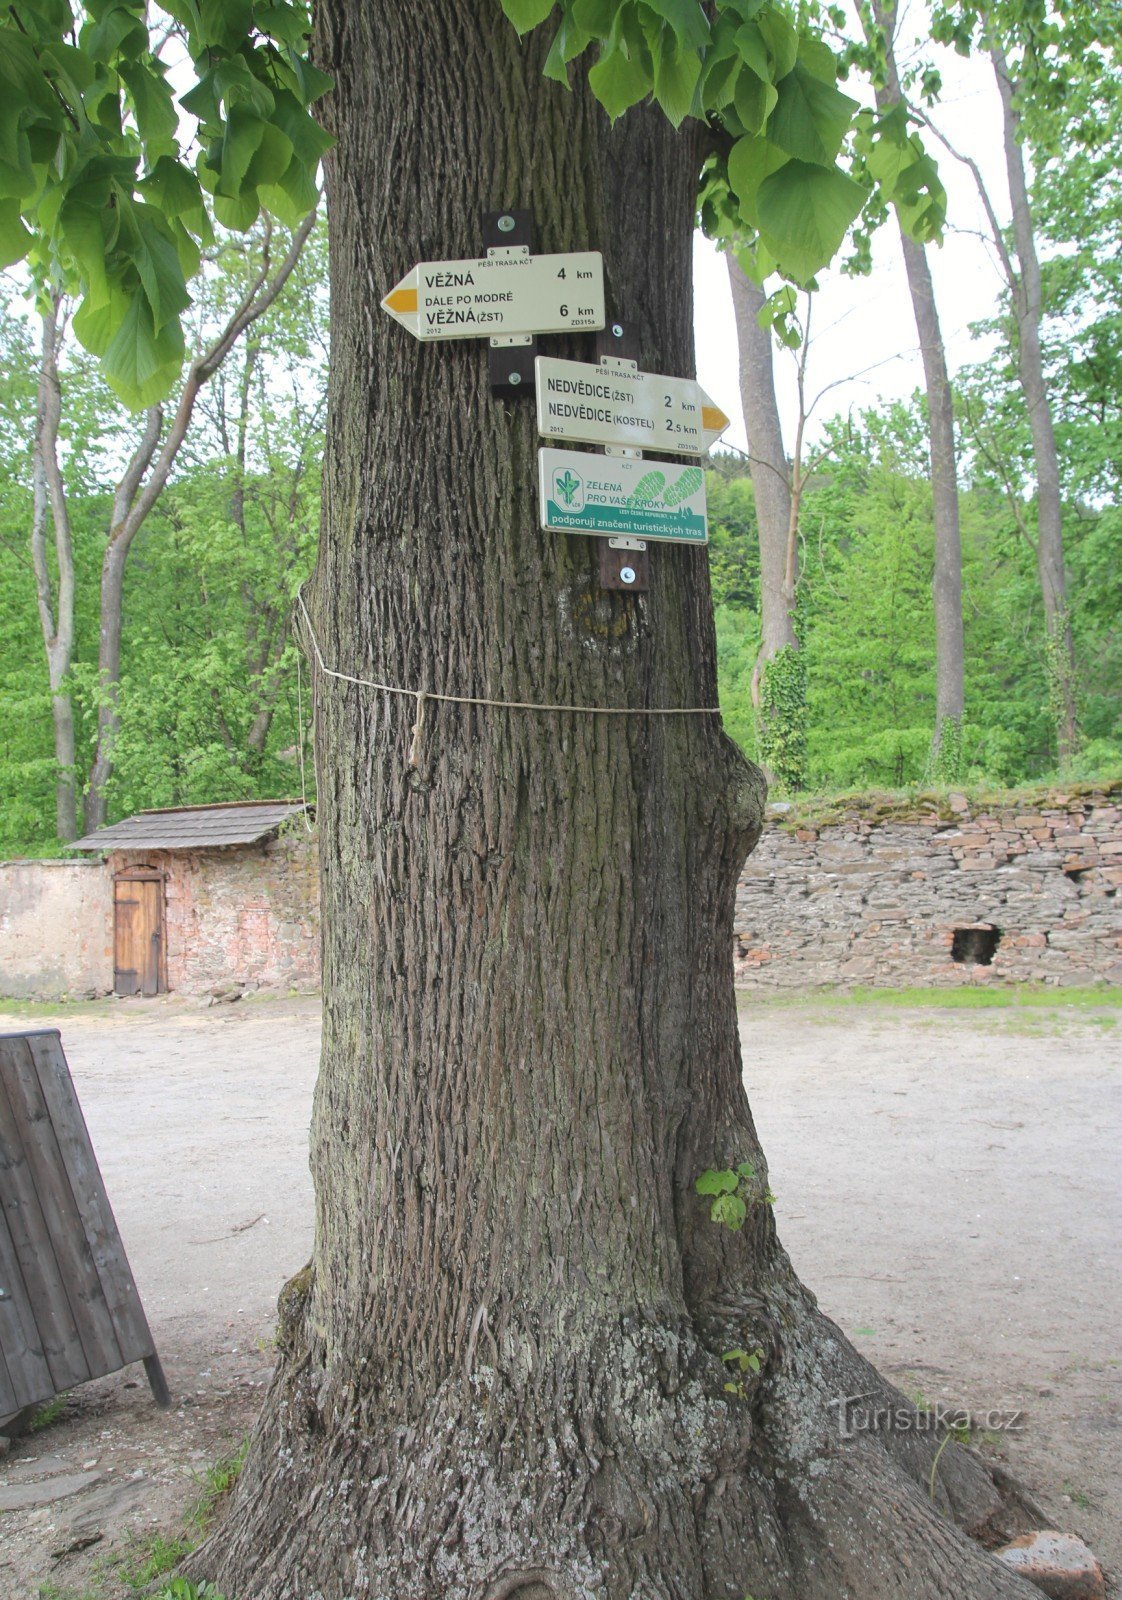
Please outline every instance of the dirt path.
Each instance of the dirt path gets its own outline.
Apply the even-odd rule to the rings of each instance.
[[[817,1004],[757,1005],[746,998],[742,1012],[747,1085],[769,1161],[781,1236],[829,1314],[909,1393],[982,1411],[1023,1410],[1024,1429],[988,1440],[1028,1482],[1057,1524],[1080,1531],[1116,1571],[1122,1570],[1122,1393],[1120,1387],[1122,1188],[1119,1153],[1121,1019],[1112,1013],[1007,1011],[961,1013]],[[24,1597],[125,1593],[107,1558],[159,1529],[174,1531],[198,1489],[191,1478],[236,1443],[250,1422],[270,1368],[270,1337],[277,1289],[309,1255],[312,1212],[305,1143],[318,1046],[318,1006],[308,999],[203,1009],[181,1002],[109,1002],[33,1019],[0,1016],[0,1027],[58,1026],[176,1402],[170,1415],[154,1412],[138,1368],[76,1390],[53,1426],[15,1445],[0,1470],[0,1539],[0,1595]]]

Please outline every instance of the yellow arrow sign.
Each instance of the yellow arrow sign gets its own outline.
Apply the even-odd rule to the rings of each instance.
[[[535,365],[538,432],[546,438],[697,456],[705,455],[731,421],[694,380],[641,371],[636,363],[606,356],[598,365],[538,356]]]
[[[384,309],[421,341],[512,336],[601,328],[605,325],[603,263],[599,251],[535,256],[524,247],[498,248],[481,259],[419,263],[381,301]]]

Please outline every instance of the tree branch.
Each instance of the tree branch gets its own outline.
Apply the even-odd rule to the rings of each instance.
[[[317,219],[317,209],[313,209],[294,234],[289,250],[272,278],[268,280],[268,257],[250,289],[220,335],[207,351],[193,361],[186,378],[175,416],[151,473],[116,537],[127,548],[161,494],[186,436],[200,390],[219,367],[240,336],[272,306],[293,271],[305,242]]]
[[[1019,276],[1004,242],[1003,232],[978,165],[974,159],[958,150],[923,111],[909,102],[908,109],[939,141],[953,158],[968,168],[972,175],[989,222],[993,238],[1010,291],[1016,295],[1019,282]]]

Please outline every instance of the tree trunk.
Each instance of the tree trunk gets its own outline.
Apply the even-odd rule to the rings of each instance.
[[[752,678],[752,702],[759,710],[761,674],[765,663],[785,647],[799,648],[794,624],[797,545],[794,571],[789,573],[789,540],[792,518],[789,466],[784,446],[774,384],[772,333],[759,325],[758,316],[767,301],[765,291],[747,277],[731,250],[727,258],[739,350],[741,395],[746,427],[759,538],[761,585],[761,643]]]
[[[123,592],[126,563],[131,541],[116,539],[111,535],[103,557],[100,591],[100,615],[98,671],[99,696],[95,752],[89,775],[85,800],[85,827],[87,834],[105,825],[108,817],[108,782],[113,770],[114,746],[120,726],[119,690],[123,613]]]
[[[66,843],[77,837],[77,779],[73,705],[67,681],[73,657],[75,580],[72,536],[65,490],[58,460],[58,441],[61,418],[61,395],[58,365],[60,302],[56,297],[41,317],[42,337],[33,468],[33,517],[30,541],[40,623],[48,669],[56,767],[56,836]],[[47,556],[48,524],[53,532],[57,579],[54,583]]]
[[[961,778],[961,727],[965,704],[961,542],[957,480],[953,399],[929,263],[924,245],[909,237],[901,224],[901,242],[923,364],[927,397],[934,536],[933,598],[936,647],[936,712],[931,754],[931,771],[952,781]],[[894,50],[897,4],[880,2],[874,5],[875,20],[883,32],[886,49],[886,83],[876,91],[877,106],[882,112],[900,103],[902,96]]]
[[[313,1262],[282,1294],[278,1369],[226,1522],[187,1565],[235,1600],[393,1596],[418,1600],[742,1599],[838,1600],[839,1595],[1031,1599],[1033,1593],[938,1515],[926,1491],[933,1444],[900,1433],[839,1444],[831,1399],[884,1387],[795,1280],[758,1186],[765,1171],[743,1089],[731,968],[735,877],[761,823],[763,785],[710,716],[597,716],[427,703],[323,676],[316,681],[324,957],[324,1044],[311,1133],[317,1216]],[[533,410],[491,397],[480,343],[420,346],[378,309],[378,297],[418,260],[476,255],[483,208],[533,204],[540,251],[603,247],[612,312],[639,329],[642,366],[679,375],[692,371],[690,265],[698,154],[651,110],[630,115],[614,135],[580,83],[571,95],[541,78],[542,49],[520,43],[491,0],[420,0],[406,8],[322,0],[319,57],[335,77],[330,188],[334,326],[323,540],[309,608],[329,667],[409,689],[610,708],[714,705],[715,653],[705,552],[679,545],[653,551],[649,595],[600,593],[593,543],[537,530]],[[939,1461],[937,1494],[961,1519],[991,1528],[1002,1502],[975,1460],[951,1444]],[[748,1160],[757,1198],[739,1233],[714,1225],[693,1184],[702,1170]],[[723,1352],[760,1347],[763,1370],[730,1394]]]
[[[1054,699],[1058,753],[1061,764],[1071,759],[1078,749],[1075,654],[1071,623],[1067,604],[1059,465],[1051,410],[1044,373],[1040,335],[1043,313],[1042,286],[1020,134],[1020,117],[1015,102],[1016,90],[1001,43],[992,34],[988,42],[1003,109],[1003,140],[1012,212],[1012,233],[1018,268],[1017,280],[1009,285],[1016,324],[1018,371],[1030,423],[1037,488],[1037,561],[1045,614],[1050,688]]]

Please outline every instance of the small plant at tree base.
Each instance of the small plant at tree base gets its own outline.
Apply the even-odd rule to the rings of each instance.
[[[200,1475],[194,1475],[199,1489],[198,1499],[188,1514],[188,1521],[201,1532],[206,1532],[214,1518],[217,1507],[234,1485],[244,1464],[249,1448],[249,1439],[247,1434],[234,1450],[216,1461]]]
[[[739,1348],[725,1352],[722,1356],[722,1361],[732,1366],[736,1375],[724,1384],[725,1392],[732,1394],[741,1399],[747,1399],[746,1379],[749,1373],[759,1375],[765,1353],[762,1347],[758,1346],[749,1351]]]
[[[735,1169],[707,1169],[696,1181],[695,1187],[698,1194],[712,1197],[709,1219],[738,1232],[744,1224],[749,1204],[756,1203],[774,1204],[775,1197],[771,1190],[759,1184],[755,1167],[749,1162],[742,1162]]]
[[[794,792],[804,787],[807,756],[807,669],[802,651],[786,645],[765,663],[761,677],[758,725],[758,747],[760,760],[765,769],[786,792]]]
[[[962,722],[960,718],[944,717],[939,729],[939,741],[937,749],[933,749],[929,765],[929,780],[936,784],[951,784],[961,781],[964,767],[964,748]]]
[[[1070,626],[1069,614],[1065,611],[1055,617],[1052,628],[1046,635],[1044,645],[1044,660],[1047,689],[1047,707],[1050,720],[1056,733],[1057,743],[1062,752],[1068,701],[1074,698],[1075,688],[1073,668],[1067,649],[1067,633]],[[1069,764],[1079,746],[1066,752],[1066,760]]]

